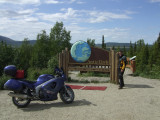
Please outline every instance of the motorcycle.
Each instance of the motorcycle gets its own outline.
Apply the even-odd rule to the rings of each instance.
[[[40,75],[37,80],[38,81],[30,81],[23,79],[17,79],[15,76],[17,70],[16,67],[17,66],[11,65],[4,67],[4,73],[7,75],[9,75],[13,77],[4,84],[4,89],[13,91],[8,94],[8,95],[12,97],[13,104],[17,106],[19,108],[23,108],[29,105],[31,101],[37,100],[44,101],[51,101],[56,100],[58,99],[57,95],[59,92],[61,100],[65,103],[68,104],[69,104],[73,102],[75,97],[74,92],[70,86],[66,85],[65,86],[66,77],[63,71],[63,69],[59,69],[57,66],[55,69],[55,76],[47,74]]]

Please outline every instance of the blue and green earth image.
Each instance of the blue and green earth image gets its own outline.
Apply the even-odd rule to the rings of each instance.
[[[80,63],[85,62],[88,60],[91,54],[91,48],[90,47],[86,42],[82,41],[78,41],[72,45],[71,49],[70,53],[71,51],[71,55],[72,57],[75,61]]]

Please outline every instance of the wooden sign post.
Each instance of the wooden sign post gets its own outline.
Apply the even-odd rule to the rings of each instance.
[[[95,47],[91,47],[91,55],[89,59],[86,62],[82,63],[78,63],[75,61],[73,59],[70,54],[70,52],[67,48],[60,53],[59,54],[59,67],[61,67],[63,68],[66,75],[68,78],[68,71],[92,71],[97,72],[110,73],[110,79],[112,83],[118,84],[118,55],[114,52],[116,51],[112,50],[108,51],[100,48]]]

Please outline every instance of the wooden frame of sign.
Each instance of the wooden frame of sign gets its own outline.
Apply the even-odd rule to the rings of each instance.
[[[97,72],[110,73],[110,79],[112,83],[114,83],[118,84],[118,56],[114,50],[112,50],[108,51],[100,48],[95,47],[91,47],[91,55],[89,59],[85,62],[83,63],[79,63],[73,60],[73,59],[70,54],[70,50],[69,52],[67,48],[61,52],[63,53],[59,53],[59,67],[61,67],[63,68],[66,75],[68,78],[68,71],[92,71]]]

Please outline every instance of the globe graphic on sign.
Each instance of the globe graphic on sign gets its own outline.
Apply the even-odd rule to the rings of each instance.
[[[80,63],[85,62],[88,60],[91,54],[91,48],[90,47],[86,42],[82,41],[78,41],[72,45],[71,49],[70,53],[71,51],[71,55],[72,57],[75,61]]]

